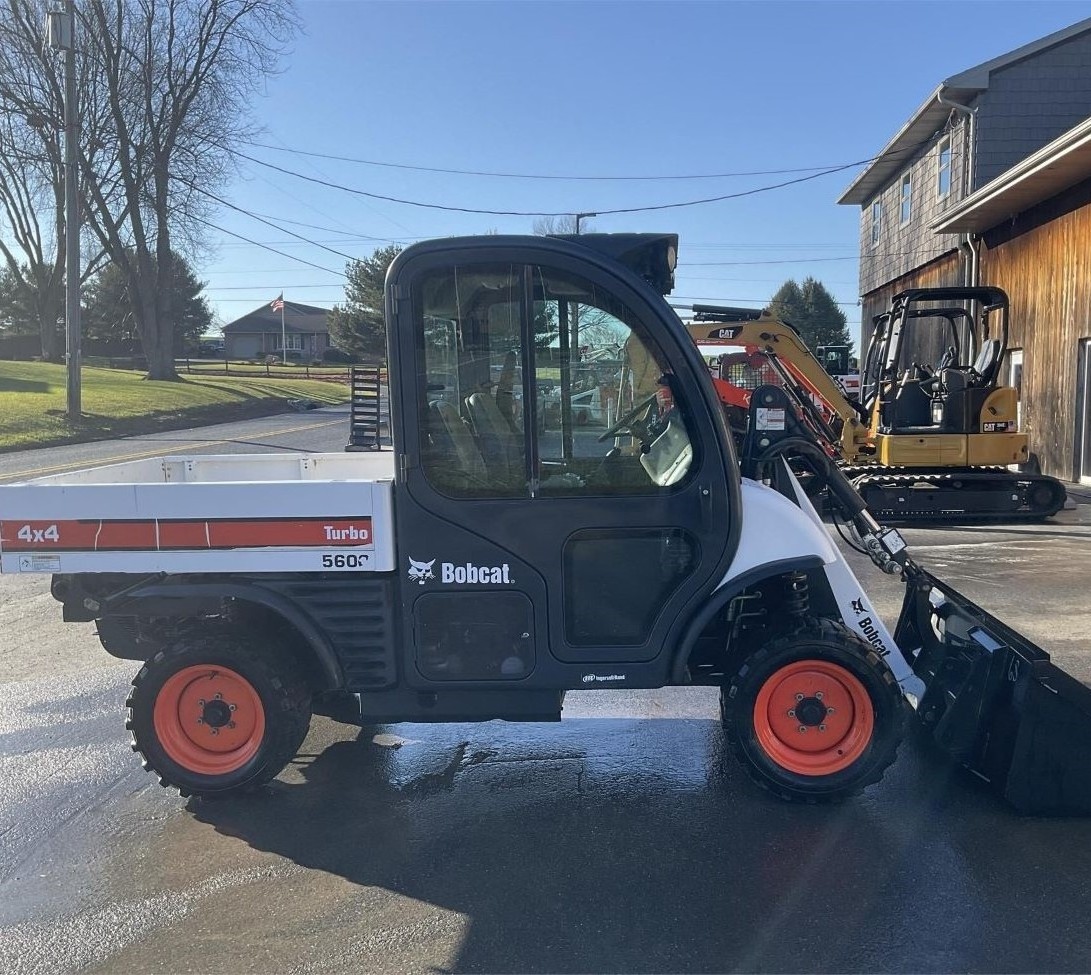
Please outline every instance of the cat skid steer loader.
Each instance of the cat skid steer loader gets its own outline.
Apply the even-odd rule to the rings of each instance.
[[[707,367],[664,296],[672,290],[677,236],[633,234],[562,238],[485,236],[418,243],[402,252],[390,267],[386,289],[393,450],[339,454],[164,457],[0,487],[0,570],[50,573],[67,620],[94,620],[107,651],[141,663],[127,704],[134,747],[163,782],[189,794],[220,797],[256,787],[277,775],[302,743],[312,712],[361,725],[398,721],[559,720],[566,691],[707,685],[720,688],[724,732],[734,754],[757,783],[784,799],[813,802],[841,799],[877,781],[894,758],[910,719],[1024,812],[1091,812],[1091,691],[1053,667],[1047,655],[916,564],[896,530],[880,527],[849,483],[830,465],[830,489],[851,517],[875,566],[907,583],[901,619],[893,633],[886,627],[784,460],[799,452],[826,457],[778,387],[762,386],[751,394],[749,432],[740,458]],[[597,414],[580,423],[577,398],[593,374],[599,392]]]
[[[718,390],[728,411],[747,401],[746,386],[762,379],[794,388],[795,398],[815,408],[826,424],[816,431],[845,464],[843,469],[875,516],[891,522],[1034,521],[1057,514],[1067,497],[1061,481],[1029,470],[1028,436],[1017,429],[1017,391],[999,382],[999,371],[1007,349],[1008,299],[999,288],[914,289],[895,296],[890,311],[878,317],[864,368],[860,403],[853,402],[816,359],[793,326],[756,310],[694,306],[694,321],[687,327],[694,341],[710,355],[720,349]],[[911,361],[912,351],[931,344],[940,348],[935,368]],[[982,310],[979,320],[958,304],[935,307],[936,302],[977,303]]]

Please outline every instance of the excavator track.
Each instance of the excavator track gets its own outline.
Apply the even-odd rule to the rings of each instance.
[[[1066,492],[1062,482],[1048,476],[1009,471],[1005,468],[929,469],[891,468],[858,465],[845,467],[844,472],[861,495],[875,518],[889,522],[928,522],[1039,521],[1055,514],[1065,505]]]

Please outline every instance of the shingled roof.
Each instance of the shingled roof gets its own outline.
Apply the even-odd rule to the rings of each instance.
[[[328,333],[327,317],[329,309],[284,300],[284,331],[294,333]],[[223,334],[266,333],[281,333],[281,312],[273,310],[270,304],[265,304],[224,326]]]
[[[912,153],[938,131],[952,111],[951,102],[967,106],[982,92],[987,90],[995,73],[1020,61],[1032,57],[1091,31],[1091,17],[954,75],[941,82],[872,161],[853,181],[838,200],[839,204],[863,204],[886,185],[905,165]]]

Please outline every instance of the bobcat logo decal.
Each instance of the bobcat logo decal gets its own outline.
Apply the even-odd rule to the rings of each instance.
[[[431,580],[435,578],[432,569],[435,563],[436,559],[426,562],[421,562],[409,558],[410,566],[408,570],[408,578],[423,586],[427,580]]]

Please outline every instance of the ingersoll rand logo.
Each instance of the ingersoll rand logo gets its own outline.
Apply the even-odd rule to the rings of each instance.
[[[506,563],[492,566],[469,563],[456,564],[449,562],[444,562],[439,565],[438,581],[443,584],[474,584],[505,585],[515,582],[510,573],[510,565]],[[437,578],[435,567],[437,560],[419,561],[409,558],[408,578],[420,585]]]

